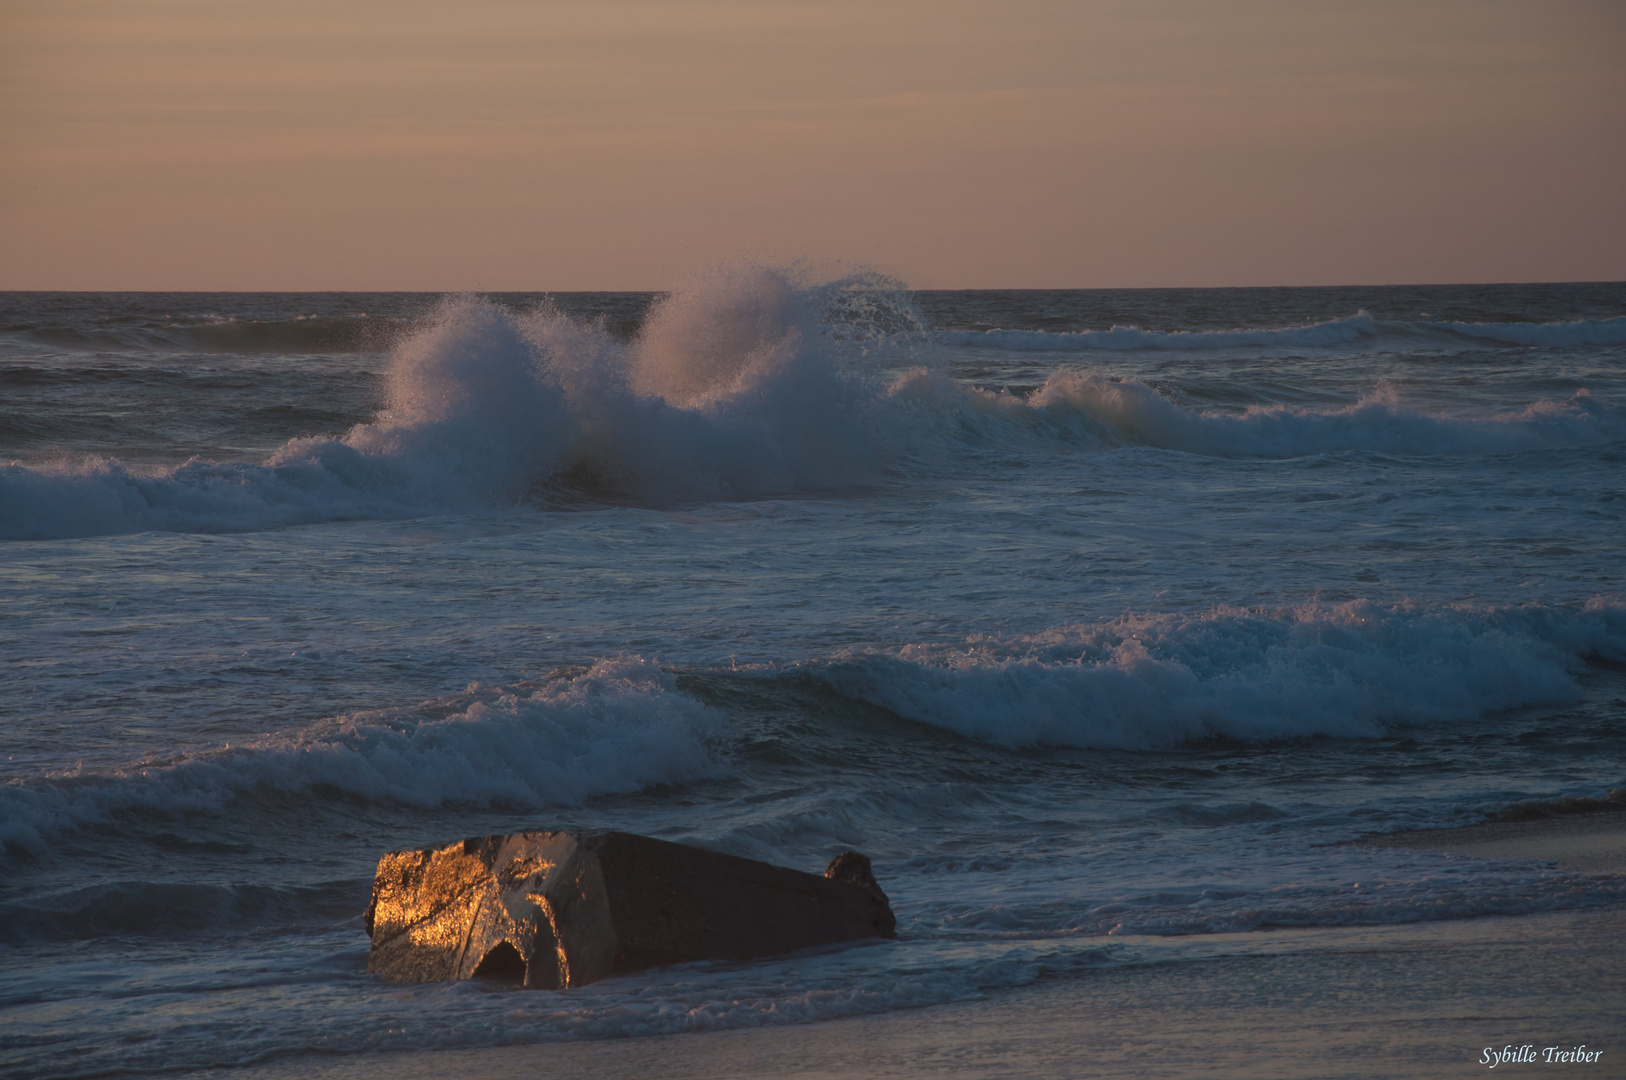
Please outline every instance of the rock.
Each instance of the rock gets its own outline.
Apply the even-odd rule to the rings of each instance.
[[[537,831],[470,839],[448,845],[386,854],[379,862],[365,925],[372,941],[368,970],[392,982],[442,981],[490,976],[547,989],[577,987],[613,975],[663,965],[709,959],[743,961],[861,938],[895,936],[895,919],[864,855],[845,851],[831,861],[824,877],[675,843],[614,831],[564,832]]]
[[[845,851],[840,853],[831,860],[824,871],[824,876],[829,879],[851,883],[869,891],[882,903],[887,905],[889,910],[889,901],[874,876],[870,859],[866,856],[854,851]]]

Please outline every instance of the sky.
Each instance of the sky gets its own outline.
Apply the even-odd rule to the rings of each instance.
[[[703,265],[742,260],[881,270],[919,288],[1232,286],[1626,279],[1626,4],[1616,0],[998,0],[755,0],[751,2],[479,0],[0,0],[0,289],[662,290]]]

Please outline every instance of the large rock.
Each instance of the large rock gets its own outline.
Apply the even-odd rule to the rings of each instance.
[[[864,856],[846,851],[831,861],[824,877],[693,847],[615,831],[565,832],[538,831],[469,839],[448,845],[386,854],[378,864],[366,925],[372,944],[368,970],[392,982],[426,982],[494,976],[546,989],[576,987],[616,974],[662,965],[709,959],[744,961],[853,939],[896,936],[894,915]]]

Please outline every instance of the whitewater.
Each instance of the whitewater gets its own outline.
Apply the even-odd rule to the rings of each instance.
[[[1626,782],[1626,284],[1297,289],[918,292],[879,274],[733,264],[700,272],[665,294],[0,294],[0,1070],[19,1077],[125,1075],[439,1051],[771,1028],[1008,997],[1027,988],[1259,949],[1271,930],[1451,925],[1488,916],[1626,910],[1626,881],[1526,860],[1479,861],[1350,843],[1367,833],[1475,822],[1514,805],[1612,797]],[[869,853],[899,916],[900,939],[753,965],[693,965],[555,994],[483,986],[384,987],[367,977],[362,911],[382,851],[534,826],[623,828],[812,870],[846,846]]]

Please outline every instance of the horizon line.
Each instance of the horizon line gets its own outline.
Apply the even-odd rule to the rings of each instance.
[[[297,295],[301,294],[454,296],[461,295],[657,295],[673,293],[675,288],[616,288],[582,289],[537,288],[524,289],[467,287],[430,289],[402,288],[271,288],[256,289],[137,288],[0,288],[0,295]],[[1079,286],[1019,286],[919,287],[902,284],[903,290],[913,293],[1028,292],[1166,292],[1275,290],[1282,289],[1375,289],[1626,285],[1626,279],[1569,280],[1395,282],[1373,283],[1238,285]]]

